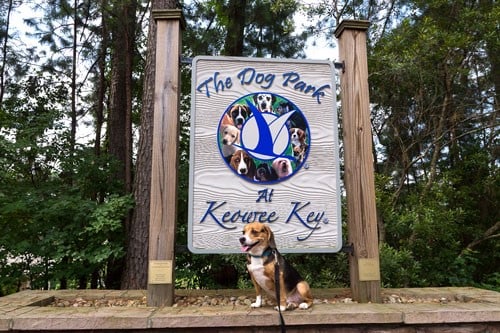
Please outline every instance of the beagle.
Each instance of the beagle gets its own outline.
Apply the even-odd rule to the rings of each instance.
[[[255,94],[253,98],[254,99],[254,103],[257,107],[257,109],[261,112],[272,112],[273,110],[273,104],[275,101],[275,96],[271,94],[263,93],[258,93],[260,94]]]
[[[258,222],[254,222],[246,225],[243,229],[243,236],[239,238],[242,251],[247,253],[248,262],[247,267],[256,291],[256,301],[250,305],[254,308],[262,307],[262,290],[266,291],[278,304],[274,309],[283,311],[298,308],[303,309],[307,309],[313,305],[313,299],[310,288],[307,282],[302,279],[300,275],[285,259],[277,250],[272,230],[268,225]],[[275,279],[275,263],[279,263],[279,278],[280,300],[276,300]]]
[[[255,176],[256,168],[255,164],[252,158],[243,150],[239,149],[232,156],[230,160],[230,166],[240,175],[244,176],[253,180]]]
[[[222,140],[222,151],[223,157],[227,159],[236,152],[240,143],[240,130],[232,125],[225,125],[220,128],[220,133]]]

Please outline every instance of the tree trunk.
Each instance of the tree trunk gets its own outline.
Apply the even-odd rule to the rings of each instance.
[[[243,46],[245,21],[245,17],[246,0],[230,0],[226,8],[227,12],[228,21],[226,38],[225,38],[223,55],[232,56],[243,56]]]
[[[132,70],[134,54],[136,17],[136,0],[113,2],[112,16],[110,24],[111,30],[111,102],[108,119],[109,153],[120,162],[119,168],[115,175],[116,179],[124,183],[123,193],[130,193],[132,180],[131,166],[132,160],[132,136],[131,125],[132,103]],[[108,273],[106,279],[106,288],[119,288],[122,273],[123,263],[112,260],[108,264]],[[125,221],[126,230],[129,223]]]
[[[127,243],[127,249],[124,272],[121,283],[121,289],[147,289],[148,251],[150,199],[151,177],[153,120],[154,97],[155,63],[156,47],[156,23],[150,17],[148,37],[147,54],[144,77],[143,101],[141,113],[141,122],[139,143],[133,192],[135,200],[135,207],[129,227],[126,241]],[[176,0],[153,0],[152,9],[172,9],[176,8]]]
[[[97,102],[95,118],[95,132],[94,153],[97,158],[101,155],[101,142],[102,128],[104,121],[104,111],[106,87],[106,57],[108,45],[107,15],[105,11],[107,7],[107,0],[101,0],[101,12],[103,16],[101,27],[101,43],[98,55],[98,68],[99,74],[97,98],[98,98]]]
[[[13,1],[9,0],[8,5],[6,16],[5,27],[5,31],[4,42],[2,46],[2,62],[0,70],[0,106],[2,103],[5,90],[5,66],[7,62],[7,49],[9,38],[9,32],[10,18],[13,7]]]

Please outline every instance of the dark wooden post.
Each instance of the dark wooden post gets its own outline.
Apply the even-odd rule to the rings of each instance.
[[[154,114],[152,156],[151,191],[149,239],[148,285],[147,294],[148,306],[172,306],[174,299],[174,262],[175,235],[177,212],[177,179],[178,157],[179,118],[180,68],[182,11],[177,9],[166,10],[154,10],[152,14],[157,23],[154,101]]]
[[[344,146],[345,152],[345,183],[347,194],[348,220],[348,238],[353,247],[353,253],[350,257],[350,280],[353,299],[359,302],[380,302],[380,274],[375,195],[373,158],[372,149],[372,137],[369,104],[368,69],[367,65],[366,32],[370,22],[346,20],[342,22],[334,32],[339,41],[339,50],[340,60],[345,64],[341,76],[341,98]]]

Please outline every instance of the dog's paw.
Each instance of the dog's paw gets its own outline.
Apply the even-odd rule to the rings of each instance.
[[[308,304],[303,302],[304,303],[299,304],[299,308],[304,310],[309,308],[309,305]]]
[[[262,299],[261,295],[257,295],[256,297],[256,301],[253,303],[250,304],[251,308],[257,308],[261,307],[262,303]]]
[[[274,309],[277,311],[286,311],[287,309],[287,307],[286,306],[282,306],[280,305],[279,307],[277,306],[276,305]]]

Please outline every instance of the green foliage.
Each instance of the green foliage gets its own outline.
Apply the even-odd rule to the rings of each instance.
[[[308,33],[298,34],[294,32],[296,28],[293,16],[299,8],[299,2],[294,0],[279,1],[261,0],[236,2],[239,6],[238,10],[245,13],[245,30],[243,38],[244,47],[243,56],[304,58],[303,50]],[[224,48],[224,40],[229,31],[230,22],[233,18],[228,6],[228,1],[217,0],[195,1],[186,6],[186,18],[189,22],[190,28],[184,37],[185,45],[190,45],[186,51],[188,56],[205,55],[219,55]]]
[[[314,32],[328,36],[330,42],[337,22],[344,18],[370,19],[372,23],[369,33],[369,62],[373,132],[375,136],[376,184],[382,278],[385,287],[468,285],[499,290],[500,280],[499,206],[500,194],[498,107],[500,47],[496,22],[500,22],[500,7],[493,1],[469,2],[429,1],[377,2],[372,1],[330,2],[308,5],[292,0],[241,2],[245,18],[243,55],[301,58],[307,34],[296,34],[295,12],[302,10],[311,14],[309,33]],[[6,59],[1,58],[4,81],[0,115],[0,294],[9,294],[30,283],[32,288],[65,287],[102,287],[111,263],[123,258],[126,233],[124,221],[133,205],[130,195],[121,196],[123,185],[114,177],[122,166],[91,141],[73,145],[68,116],[74,110],[81,125],[94,123],[86,116],[95,112],[98,102],[104,105],[104,116],[108,115],[109,86],[99,87],[98,75],[109,76],[109,36],[100,22],[113,8],[98,8],[98,2],[79,2],[75,18],[71,2],[63,1],[56,9],[52,2],[44,4],[43,20],[29,19],[27,23],[43,48],[27,47],[18,41],[19,32],[10,29],[8,36],[1,24],[0,42],[6,41]],[[244,255],[193,255],[179,246],[176,259],[176,288],[250,287]],[[227,0],[192,1],[183,7],[188,25],[183,37],[184,56],[219,55],[232,26]],[[313,287],[335,287],[349,285],[347,254],[285,255]],[[190,67],[183,66],[179,175],[179,190],[177,243],[187,244],[187,215],[189,155]],[[131,90],[133,110],[139,109],[142,102],[141,74],[148,69],[140,59],[135,59],[134,83]],[[90,69],[85,75],[77,76],[75,109],[71,106],[72,40],[78,41],[78,70]],[[0,4],[0,22],[6,23],[7,5]],[[144,53],[144,35],[138,35],[138,51]],[[106,65],[102,74],[95,69],[100,58]],[[73,38],[72,23],[77,23],[78,38]],[[107,135],[103,132],[99,137],[106,143]],[[98,54],[102,44],[106,54]]]
[[[92,212],[89,223],[82,232],[82,237],[86,239],[93,239],[82,252],[82,256],[92,264],[104,265],[109,258],[121,258],[124,254],[123,241],[124,243],[123,217],[126,216],[133,207],[133,200],[130,195],[123,196],[111,195],[104,203],[100,205]],[[114,241],[117,234],[120,235],[121,242]]]
[[[481,285],[487,276],[494,278],[500,263],[497,244],[500,194],[498,154],[498,126],[492,124],[497,122],[498,105],[494,97],[500,86],[490,75],[498,66],[498,53],[491,52],[499,42],[485,37],[497,34],[495,26],[484,22],[484,18],[499,16],[491,1],[469,4],[437,0],[410,2],[414,12],[374,42],[369,56],[370,78],[374,132],[377,137],[377,204],[382,228],[381,233],[385,242],[381,247],[383,279],[387,286],[405,286]]]
[[[124,256],[123,242],[124,232],[122,220],[133,205],[130,196],[120,197],[109,195],[121,187],[113,178],[116,163],[105,155],[94,159],[87,149],[75,150],[72,157],[68,157],[67,133],[62,123],[64,118],[60,108],[68,94],[63,84],[50,85],[50,77],[33,77],[10,87],[10,94],[2,106],[1,117],[0,147],[2,151],[0,162],[0,247],[0,283],[3,294],[15,291],[28,281],[32,288],[49,288],[65,279],[75,286],[86,287],[80,284],[96,271],[105,271],[105,259]]]
[[[387,288],[406,287],[413,287],[418,285],[420,269],[419,264],[414,258],[410,250],[402,248],[398,250],[385,243],[382,243],[380,249],[380,266],[382,282],[382,286]]]

